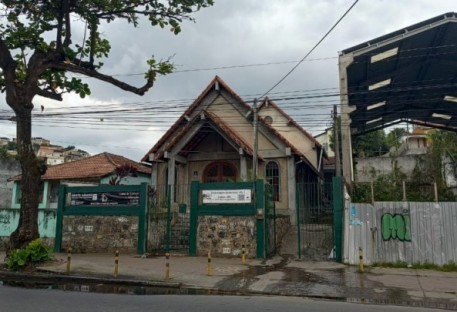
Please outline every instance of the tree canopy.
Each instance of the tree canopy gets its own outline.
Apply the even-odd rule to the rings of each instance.
[[[10,247],[20,248],[39,236],[37,223],[40,176],[46,172],[45,163],[36,158],[31,141],[31,133],[33,101],[36,95],[55,100],[62,100],[63,93],[74,92],[84,97],[90,94],[90,87],[82,79],[68,74],[95,78],[134,94],[143,95],[152,87],[158,75],[170,73],[174,66],[168,61],[156,61],[153,56],[145,62],[145,82],[143,86],[137,87],[124,82],[112,76],[102,73],[103,59],[109,57],[111,46],[108,37],[109,31],[102,31],[101,27],[118,20],[126,22],[130,26],[137,27],[141,17],[147,19],[151,25],[163,28],[168,27],[175,35],[181,31],[181,22],[185,20],[193,20],[192,13],[213,4],[213,0],[134,0],[130,1],[112,0],[9,0],[0,2],[0,90],[5,93],[6,102],[16,115],[11,119],[17,123],[17,150],[22,172],[22,191],[20,216],[18,228],[10,237]],[[76,29],[82,30],[83,38],[73,38]]]

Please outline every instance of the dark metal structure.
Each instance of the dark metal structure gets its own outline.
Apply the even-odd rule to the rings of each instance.
[[[351,155],[351,139],[364,133],[384,128],[401,122],[405,122],[449,130],[457,132],[457,13],[450,12],[366,42],[340,52],[339,60],[340,66],[340,84],[342,111],[343,156],[343,169],[347,181],[349,166],[352,162]]]

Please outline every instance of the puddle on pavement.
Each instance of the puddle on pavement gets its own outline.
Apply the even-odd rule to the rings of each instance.
[[[4,281],[0,281],[0,287],[14,287],[40,289],[59,290],[80,292],[101,293],[119,294],[138,295],[204,295],[215,294],[215,291],[200,289],[190,289],[174,287],[158,287],[140,286],[124,285],[102,284],[100,283],[96,284],[86,283],[88,284],[67,283],[61,284],[55,283],[51,283],[15,281]]]
[[[155,287],[105,284],[78,284],[74,283],[56,284],[36,282],[28,282],[6,281],[4,280],[0,282],[0,287],[14,287],[56,290],[71,291],[93,293],[126,294],[124,295],[260,295],[258,294],[250,294],[240,289],[237,291],[182,288],[166,287]],[[379,299],[373,298],[368,299],[359,297],[347,298],[343,296],[339,297],[334,293],[330,296],[325,295],[326,287],[322,288],[322,284],[314,284],[314,291],[307,291],[305,297],[313,298],[319,300],[334,300],[344,302],[361,304],[382,305],[390,305],[429,308],[451,310],[457,310],[457,303],[451,303],[416,300],[409,300],[393,293],[389,293],[388,299],[383,298]],[[283,286],[280,291],[270,293],[270,294],[293,296],[303,296],[303,292],[294,293],[293,289]]]

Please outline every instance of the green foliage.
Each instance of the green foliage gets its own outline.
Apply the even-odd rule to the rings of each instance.
[[[10,253],[10,254],[6,260],[5,264],[8,269],[12,271],[16,271],[24,269],[29,260],[29,251],[26,249],[17,249]]]
[[[398,150],[401,144],[401,140],[402,136],[406,134],[406,129],[402,128],[395,128],[387,134],[386,140],[389,147],[393,147],[396,150]]]
[[[130,89],[112,77],[96,72],[103,67],[103,59],[108,58],[111,51],[111,44],[106,35],[106,24],[116,21],[123,21],[137,28],[141,17],[146,18],[151,25],[170,29],[173,34],[181,33],[181,23],[185,20],[195,20],[191,15],[202,8],[208,7],[214,4],[214,0],[184,0],[162,1],[153,0],[139,1],[94,1],[90,0],[72,1],[63,1],[59,0],[41,1],[18,0],[16,1],[2,1],[0,5],[4,17],[0,22],[0,41],[4,45],[0,51],[0,57],[14,61],[14,75],[5,75],[6,66],[0,74],[0,87],[4,88],[7,84],[5,77],[24,84],[35,83],[44,91],[56,94],[75,92],[82,97],[90,95],[89,85],[76,78],[67,76],[67,71],[100,79],[124,89]],[[147,61],[148,68],[145,75],[149,82],[153,82],[158,74],[166,75],[173,70],[173,66],[169,61],[159,62],[152,58]],[[85,29],[84,40],[72,38],[75,29]]]
[[[356,138],[354,146],[354,151],[357,157],[370,157],[379,156],[385,154],[389,151],[389,147],[387,141],[385,133],[382,129],[377,131],[370,132]]]
[[[7,258],[5,262],[6,266],[9,270],[16,271],[24,269],[28,264],[34,264],[44,262],[52,259],[53,257],[51,249],[43,243],[40,239],[37,239],[32,241],[27,245],[25,249],[17,249],[11,252]]]
[[[17,148],[17,144],[15,142],[9,141],[7,144],[6,149],[11,151],[12,150],[16,150]]]
[[[7,149],[4,147],[0,147],[0,159],[10,158],[9,157],[9,155]]]

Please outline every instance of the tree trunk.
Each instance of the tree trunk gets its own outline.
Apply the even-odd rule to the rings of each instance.
[[[31,241],[39,237],[38,224],[38,207],[40,195],[42,192],[42,187],[40,184],[41,175],[45,173],[46,167],[43,162],[37,158],[33,150],[33,146],[31,140],[31,128],[32,126],[31,113],[33,106],[30,102],[20,112],[16,111],[17,133],[17,150],[22,172],[21,186],[20,215],[18,227],[10,236],[10,245],[8,251],[24,247]]]

